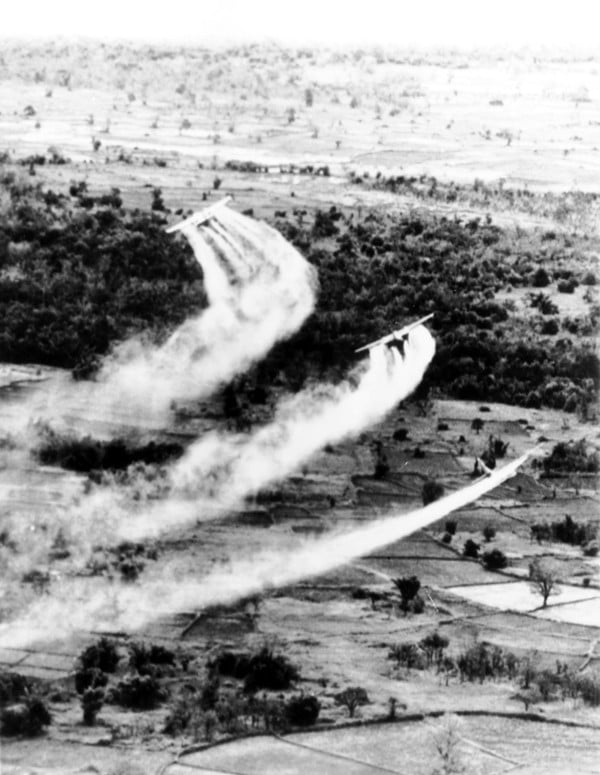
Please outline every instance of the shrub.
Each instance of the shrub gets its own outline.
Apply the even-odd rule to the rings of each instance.
[[[573,293],[578,284],[577,280],[573,277],[568,279],[560,280],[557,285],[558,292],[570,294]]]
[[[51,723],[51,715],[44,700],[38,696],[31,696],[23,703],[7,707],[2,712],[0,723],[0,734],[8,736],[23,735],[29,737],[37,736],[42,733],[43,729]]]
[[[320,705],[319,700],[314,696],[310,695],[308,696],[300,695],[291,698],[287,703],[285,710],[287,719],[290,725],[295,726],[311,726],[316,723],[320,710]]]
[[[100,670],[99,668],[92,667],[77,671],[75,674],[75,686],[77,694],[83,694],[86,690],[91,689],[100,688],[106,686],[108,682],[108,675]]]
[[[594,273],[592,272],[587,272],[584,276],[582,280],[582,284],[589,286],[592,286],[597,284],[597,279]]]
[[[496,535],[496,528],[492,525],[485,525],[482,532],[484,537],[485,541],[489,543]]]
[[[110,700],[125,707],[137,710],[144,710],[154,708],[166,699],[166,693],[160,686],[158,681],[154,676],[148,675],[141,676],[140,675],[130,676],[119,682],[110,694]]]
[[[411,603],[418,593],[421,586],[420,580],[415,575],[410,577],[403,577],[392,579],[393,583],[400,593],[401,597],[401,608],[406,613],[409,609]]]
[[[471,539],[468,539],[464,545],[463,552],[463,556],[471,558],[478,558],[479,554],[480,545]]]
[[[9,672],[0,672],[0,707],[8,704],[17,702],[32,692],[32,686],[30,680],[21,674]]]
[[[452,534],[448,532],[445,532],[442,537],[442,542],[446,544],[450,544],[452,541]]]
[[[103,637],[96,643],[88,647],[80,654],[79,659],[82,669],[95,668],[105,673],[114,673],[120,658],[115,643],[107,638]]]
[[[104,702],[104,690],[100,688],[89,688],[84,691],[81,699],[81,703],[83,711],[83,721],[85,725],[92,726],[94,725],[98,714]]]
[[[445,523],[445,528],[446,532],[452,536],[456,534],[457,526],[457,521],[455,520],[447,520]]]
[[[547,287],[550,283],[550,278],[547,271],[543,267],[539,267],[534,273],[531,280],[531,284],[535,287]]]
[[[444,487],[442,483],[429,479],[423,485],[421,495],[422,497],[423,505],[427,505],[441,498],[444,494]]]
[[[449,646],[449,640],[447,637],[440,635],[437,631],[423,638],[419,643],[419,645],[426,657],[428,667],[435,663],[439,665],[442,659],[444,650]]]
[[[560,328],[558,320],[555,318],[549,318],[549,319],[542,321],[541,332],[544,335],[550,335],[552,336],[558,334]]]
[[[245,678],[249,672],[250,658],[248,654],[226,651],[217,655],[214,660],[208,663],[209,669],[219,674],[239,679]]]
[[[482,555],[482,560],[484,565],[487,570],[494,571],[503,569],[507,567],[508,561],[503,552],[498,549],[493,549],[492,551],[486,552]]]
[[[293,681],[297,680],[299,676],[297,669],[282,655],[275,655],[268,647],[264,647],[259,653],[251,657],[248,668],[248,672],[245,679],[244,688],[245,692],[252,692],[262,689],[278,691],[288,689]]]
[[[156,669],[157,667],[170,666],[174,666],[175,662],[175,653],[169,649],[162,646],[153,644],[149,647],[142,643],[132,643],[129,648],[130,652],[129,665],[140,674],[156,674],[162,671]]]

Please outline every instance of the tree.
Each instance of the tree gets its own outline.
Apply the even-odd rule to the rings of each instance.
[[[104,690],[100,688],[88,688],[83,693],[81,699],[81,703],[83,711],[83,721],[85,725],[92,726],[95,724],[96,718],[104,702]]]
[[[492,525],[489,524],[483,527],[483,534],[485,541],[489,543],[496,535],[496,528]]]
[[[314,96],[312,91],[310,88],[306,88],[304,93],[305,99],[305,103],[307,107],[312,107],[314,100]]]
[[[423,504],[425,506],[441,498],[444,494],[444,487],[442,483],[432,479],[428,479],[423,485],[421,493]]]
[[[486,552],[482,555],[482,560],[485,567],[488,570],[494,571],[503,569],[507,567],[508,561],[503,552],[498,549],[493,549],[492,551]]]
[[[542,608],[546,608],[549,595],[560,592],[558,584],[560,578],[558,567],[550,561],[541,559],[535,559],[529,566],[529,576],[532,589],[537,592],[542,596]]]
[[[480,546],[476,542],[471,539],[467,539],[464,545],[463,552],[463,556],[471,558],[478,558]]]
[[[535,287],[544,287],[548,286],[550,282],[550,278],[547,271],[542,267],[538,267],[532,277],[532,285]]]
[[[475,417],[472,422],[471,425],[471,429],[475,431],[478,435],[484,426],[484,422],[481,418],[477,417]]]
[[[394,584],[400,593],[401,597],[401,607],[405,614],[408,612],[411,603],[419,592],[421,584],[420,580],[415,575],[410,577],[403,577],[392,579]]]
[[[434,739],[434,745],[439,759],[439,763],[433,771],[433,775],[459,775],[467,771],[463,759],[461,749],[460,720],[454,715],[447,714],[443,717],[440,729],[436,733]]]
[[[437,632],[434,632],[422,639],[418,644],[426,656],[428,668],[435,662],[439,667],[442,659],[444,650],[449,646],[449,639],[446,637],[441,635]]]
[[[348,710],[350,718],[354,718],[355,711],[358,706],[368,704],[369,701],[368,696],[364,688],[360,687],[349,687],[334,696],[336,704],[345,706]]]

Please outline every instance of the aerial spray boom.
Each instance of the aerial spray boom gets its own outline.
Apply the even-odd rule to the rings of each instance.
[[[227,196],[214,204],[200,211],[194,213],[186,219],[166,229],[167,233],[172,233],[183,229],[190,226],[198,226],[209,220],[217,214],[218,210],[225,206],[232,200],[232,196]]]
[[[396,331],[394,331],[390,334],[361,347],[355,350],[356,353],[369,349],[369,350],[379,345],[402,341],[408,334],[412,330],[423,324],[427,321],[432,318],[434,313],[430,313],[430,314]]]

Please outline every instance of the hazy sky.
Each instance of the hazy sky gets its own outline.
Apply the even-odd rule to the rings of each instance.
[[[107,40],[122,39],[192,43],[250,40],[272,40],[293,44],[325,43],[342,45],[356,43],[426,47],[434,46],[475,47],[507,46],[564,47],[600,52],[600,0],[402,0],[196,0],[76,0],[13,0],[4,4],[0,29],[0,36],[36,38],[85,36]]]

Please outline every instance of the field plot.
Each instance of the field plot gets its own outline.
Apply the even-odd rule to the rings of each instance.
[[[541,605],[540,595],[534,591],[528,582],[507,582],[502,584],[495,583],[478,586],[462,586],[449,587],[448,591],[466,598],[474,602],[511,611],[532,612],[550,619],[557,618],[563,621],[570,621],[569,614],[572,605],[581,601],[596,601],[596,610],[595,615],[589,615],[587,623],[596,626],[600,626],[600,591],[587,588],[561,585],[560,592],[550,597],[547,610],[538,612]],[[576,617],[574,623],[580,623]]]
[[[431,772],[431,761],[424,752],[430,749],[440,728],[439,720],[432,720],[303,734],[295,734],[276,740],[266,737],[237,742],[185,757],[181,762],[208,771],[235,772],[241,775],[286,775],[299,772],[355,773],[361,775],[380,773],[426,775]],[[596,773],[600,747],[595,730],[489,716],[461,718],[459,727],[461,736],[460,753],[478,775],[496,775],[519,765],[518,771],[531,775],[564,775],[573,763],[577,761],[577,773]],[[171,775],[183,775],[187,767],[166,770]]]

